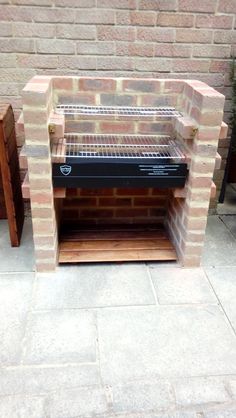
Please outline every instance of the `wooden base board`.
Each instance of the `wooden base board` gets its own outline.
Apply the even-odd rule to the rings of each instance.
[[[124,261],[155,261],[176,260],[177,258],[175,250],[163,227],[132,225],[124,226],[105,226],[98,228],[96,226],[87,229],[68,227],[63,228],[60,235],[59,254],[59,263],[101,262]]]

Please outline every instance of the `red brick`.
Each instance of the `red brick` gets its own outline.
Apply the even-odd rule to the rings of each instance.
[[[131,198],[127,197],[128,198],[110,198],[104,197],[106,198],[99,198],[99,206],[110,206],[114,207],[118,206],[131,206]]]
[[[200,108],[204,108],[204,110],[209,109],[213,109],[216,111],[222,111],[224,107],[225,97],[221,94],[212,89],[205,89],[197,88],[194,90],[193,97],[193,104],[195,104]]]
[[[101,91],[99,92],[108,91],[115,91],[116,89],[116,81],[115,79],[107,78],[96,78],[93,77],[89,78],[83,78],[79,79],[78,84],[78,86],[79,90],[86,91]]]
[[[41,53],[52,54],[74,54],[75,52],[75,46],[73,42],[69,40],[46,39],[45,39],[40,39],[42,40],[36,40],[36,44],[37,52]]]
[[[57,38],[68,39],[72,39],[79,40],[77,39],[86,40],[95,40],[96,36],[96,27],[91,25],[78,25],[72,24],[74,25],[66,24],[61,24],[56,26],[56,34]]]
[[[103,133],[124,133],[122,134],[130,133],[134,133],[134,123],[132,122],[123,122],[121,121],[117,122],[103,121],[105,122],[100,122],[99,127],[100,125],[100,132]]]
[[[164,92],[172,91],[170,92],[174,93],[182,93],[183,91],[184,85],[184,81],[179,79],[175,79],[177,80],[165,80],[164,87],[163,86]]]
[[[96,206],[97,201],[96,197],[79,197],[70,199],[65,199],[64,204],[65,207],[72,207],[74,206],[80,208],[81,206],[84,207],[92,207]]]
[[[231,29],[233,24],[233,16],[219,15],[198,15],[196,18],[196,27],[201,28],[226,29]],[[235,9],[236,11],[236,6]]]
[[[103,24],[107,25],[114,24],[115,22],[115,15],[114,10],[100,10],[95,8],[93,9],[83,9],[79,10],[76,12],[75,23],[90,24],[88,25],[95,24]]]
[[[30,179],[30,187],[35,191],[42,191],[43,189],[49,191],[51,191],[51,187],[52,183],[51,181],[51,177],[47,176],[43,177],[37,176],[36,178],[34,175],[34,177]]]
[[[155,48],[154,54],[155,56],[168,57],[190,57],[191,55],[192,47],[189,45],[168,44],[163,45],[159,44],[158,44],[154,46],[156,47]]]
[[[24,5],[41,6],[51,6],[51,1],[49,0],[17,0],[13,0],[12,4],[13,3],[19,5]],[[7,2],[3,0],[2,3],[7,3]]]
[[[235,14],[236,8],[236,0],[221,0],[219,1],[218,12],[228,13],[232,13]]]
[[[67,8],[63,9],[52,8],[46,7],[34,7],[12,6],[5,6],[0,8],[0,20],[6,21],[27,22],[32,22],[32,21],[36,22],[59,23],[68,22],[72,23],[75,19],[75,11]]]
[[[157,19],[157,24],[158,26],[177,27],[192,27],[194,22],[194,15],[185,14],[169,13],[159,13]]]
[[[195,161],[193,160],[191,164],[191,168],[192,172],[201,174],[202,173],[208,174],[213,173],[215,162],[214,160],[209,161],[205,161],[203,158],[200,162],[199,160]]]
[[[186,71],[193,72],[208,72],[209,68],[210,65],[209,60],[189,59],[176,59],[174,63],[174,68],[176,72],[188,72]]]
[[[162,11],[176,11],[178,7],[177,0],[140,0],[139,4],[139,8],[142,9]]]
[[[47,69],[52,68],[57,68],[58,66],[58,56],[38,55],[29,54],[25,55],[21,54],[17,56],[17,62],[19,67],[32,68],[43,68]]]
[[[64,94],[66,93],[61,94],[60,92],[59,101],[61,103],[65,103],[63,104],[70,103],[74,103],[82,105],[95,105],[95,98],[96,100],[95,94],[85,93],[81,92],[73,95],[70,93]]]
[[[153,188],[152,190],[151,188],[151,193],[152,195],[167,196],[169,195],[169,191],[170,190],[166,189]]]
[[[140,217],[147,216],[148,214],[148,209],[141,209],[132,208],[128,209],[117,209],[115,212],[115,216],[118,217]]]
[[[139,122],[138,127],[138,132],[144,134],[146,134],[151,133],[149,134],[162,133],[169,134],[172,132],[172,128],[171,124],[163,123],[157,123],[143,122]]]
[[[228,125],[224,122],[222,122],[221,126],[219,139],[223,139],[227,138],[228,129]]]
[[[95,189],[90,189],[82,188],[84,189],[80,189],[80,195],[83,196],[113,196],[114,192],[114,189],[110,188],[106,189],[107,188]]]
[[[136,7],[136,0],[119,0],[119,2],[116,1],[118,0],[97,0],[97,7],[105,8],[109,8],[128,9],[135,9]]]
[[[80,0],[78,3],[78,0],[54,0],[55,6],[68,7],[84,8],[84,7],[88,8],[89,7],[95,7],[96,3],[95,0]]]
[[[77,54],[92,55],[114,55],[115,47],[114,43],[113,42],[109,42],[83,41],[78,41],[76,44]]]
[[[94,122],[90,121],[79,121],[67,120],[65,126],[65,128],[66,132],[71,133],[76,133],[74,132],[83,133],[94,133],[96,127]]]
[[[51,208],[39,207],[34,207],[32,204],[31,208],[32,216],[38,218],[50,218],[50,217],[52,214],[52,210]]]
[[[210,72],[223,73],[229,73],[230,66],[230,62],[229,62],[225,60],[211,60],[210,67]]]
[[[0,36],[3,37],[11,37],[13,35],[12,24],[12,23],[5,22],[1,22],[0,31]]]
[[[235,44],[236,42],[236,32],[234,31],[216,30],[214,33],[214,42],[217,44]]]
[[[132,92],[133,91],[138,93],[140,92],[151,93],[155,93],[153,92],[159,93],[161,88],[161,82],[157,80],[147,80],[149,79],[143,80],[145,79],[140,80],[136,79],[137,80],[128,79],[124,79],[122,85],[123,92],[124,91]]]
[[[117,189],[116,190],[116,195],[121,196],[141,196],[145,195],[145,196],[149,194],[149,189],[147,188],[141,189],[143,188],[135,188],[129,189],[123,188],[125,189],[119,188]]]
[[[144,12],[136,11],[120,10],[116,12],[116,23],[120,25],[127,25],[125,26],[132,25],[153,26],[154,26],[156,22],[156,13],[154,12]]]
[[[211,111],[213,112],[208,111],[203,113],[195,107],[193,107],[190,114],[199,124],[209,126],[213,126],[213,127],[221,125],[223,116],[223,111]]]
[[[59,55],[58,58],[58,67],[64,69],[62,70],[69,69],[96,69],[96,57],[74,56],[67,56]]]
[[[73,88],[73,81],[72,77],[54,77],[53,80],[53,86],[55,89],[62,90],[72,90]]]
[[[83,218],[106,218],[108,219],[112,217],[113,215],[113,210],[109,209],[103,209],[97,208],[99,209],[90,209],[80,210],[80,217]]]
[[[194,0],[179,0],[179,9],[180,11],[189,12],[197,12],[210,13],[214,13],[216,10],[217,1],[215,0],[198,0],[197,2]]]
[[[63,209],[63,220],[69,220],[73,219],[77,220],[79,217],[79,210],[71,209],[67,210],[69,209]]]
[[[149,216],[154,217],[163,217],[166,213],[166,209],[164,208],[151,208],[153,209],[149,209]]]
[[[175,35],[174,30],[175,29],[157,28],[138,28],[137,31],[137,38],[138,40],[156,42],[174,42]]]
[[[201,30],[195,29],[176,29],[176,42],[191,43],[211,43],[213,36],[213,31],[209,30],[199,31]]]
[[[116,55],[125,56],[123,55],[130,56],[140,56],[144,57],[144,56],[148,57],[152,57],[154,54],[154,45],[152,44],[137,42],[133,43],[121,42],[117,42],[116,45]]]
[[[146,197],[135,197],[134,200],[134,206],[144,206],[153,207],[151,206],[158,207],[163,206],[163,199],[162,199],[159,197],[148,197],[144,196]]]
[[[135,65],[135,69],[137,70],[146,71],[151,71],[157,72],[155,71],[162,72],[169,72],[172,70],[173,66],[172,60],[168,60],[155,57],[151,60],[147,58],[144,58],[136,59]]]
[[[51,205],[53,201],[53,198],[51,192],[50,194],[50,190],[47,192],[35,192],[31,190],[31,200],[32,204],[46,204]]]
[[[133,70],[134,66],[134,63],[132,58],[126,57],[99,57],[97,61],[97,69],[100,70]]]
[[[98,26],[97,29],[97,34],[98,40],[112,40],[112,41],[116,40],[133,41],[135,40],[135,30],[134,28],[126,27],[116,27]]]
[[[230,56],[231,50],[231,46],[229,45],[194,45],[193,48],[193,57],[203,57],[207,58],[211,57],[218,58],[229,58]]]
[[[53,24],[33,23],[31,23],[17,22],[13,24],[14,36],[17,37],[23,37],[28,38],[32,37],[41,38],[52,38],[55,36],[56,32],[56,28]]]
[[[4,39],[1,39],[0,46],[0,52],[26,52],[30,53],[34,52],[34,41],[30,39],[23,39],[8,38]]]
[[[73,196],[73,197],[78,195],[78,189],[72,188],[68,189],[66,191],[66,197],[70,197]]]
[[[115,94],[101,94],[100,97],[100,104],[102,105],[115,106],[133,106],[137,105],[137,95],[121,94],[113,93]],[[121,120],[122,118],[122,116],[118,118]]]

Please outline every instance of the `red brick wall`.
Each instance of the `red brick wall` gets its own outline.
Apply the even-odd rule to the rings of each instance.
[[[144,223],[142,224],[163,222],[166,215],[169,191],[165,189],[164,190],[143,188],[134,189],[115,189],[109,188],[107,189],[71,189],[67,190],[67,197],[63,201],[63,212],[62,216],[64,221],[76,221],[76,223],[89,224],[94,224],[109,223],[113,224],[128,223]]]
[[[21,109],[21,90],[25,83],[35,74],[85,75],[95,75],[168,78],[200,79],[226,95],[225,112],[224,120],[228,122],[231,92],[228,73],[229,69],[230,55],[236,51],[235,13],[236,9],[236,0],[84,0],[1,0],[0,13],[0,101],[12,103],[15,110]],[[224,167],[224,160],[221,171],[215,177],[216,184],[220,185]],[[219,150],[224,158],[227,153],[227,140],[225,147]]]
[[[0,100],[13,102],[15,108],[21,108],[21,88],[35,73],[46,74],[95,74],[121,76],[196,78],[202,80],[230,97],[228,74],[228,66],[230,55],[235,50],[236,36],[234,29],[236,4],[234,0],[87,0],[2,0],[0,10],[0,49],[1,53],[0,74]],[[230,109],[228,100],[226,100],[226,110]]]

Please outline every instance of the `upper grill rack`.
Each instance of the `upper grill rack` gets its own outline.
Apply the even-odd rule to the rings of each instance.
[[[176,117],[180,117],[183,115],[173,107],[134,107],[112,106],[89,106],[73,104],[57,104],[55,111],[57,114],[72,115],[89,115],[93,116],[97,115],[101,116],[103,115],[126,116],[147,117],[154,116],[167,117],[165,118]]]
[[[185,159],[185,155],[183,154],[175,140],[173,140],[168,136],[147,136],[129,135],[125,136],[105,135],[82,135],[65,134],[65,138],[60,139],[53,144],[52,153],[53,161],[57,163],[57,159],[66,158],[117,158],[135,158],[176,159],[181,160]]]

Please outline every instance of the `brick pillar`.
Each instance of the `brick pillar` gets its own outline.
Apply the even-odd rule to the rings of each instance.
[[[30,80],[23,90],[23,107],[26,147],[28,163],[30,190],[30,198],[32,214],[33,232],[35,249],[36,271],[47,271],[54,270],[57,264],[58,250],[57,228],[53,194],[51,166],[50,139],[48,129],[49,118],[52,106],[52,84],[51,77],[43,76],[36,76]]]
[[[192,266],[199,266],[204,242],[204,238],[211,192],[212,180],[215,165],[217,149],[223,114],[224,100],[224,96],[208,86],[204,83],[197,81],[188,81],[185,85],[183,93],[183,101],[187,117],[188,123],[192,122],[192,126],[198,128],[196,133],[191,139],[190,135],[184,138],[181,132],[177,132],[179,140],[183,142],[185,147],[188,151],[191,160],[188,180],[186,184],[184,198],[172,198],[169,208],[168,227],[174,242],[180,260],[185,267]]]

